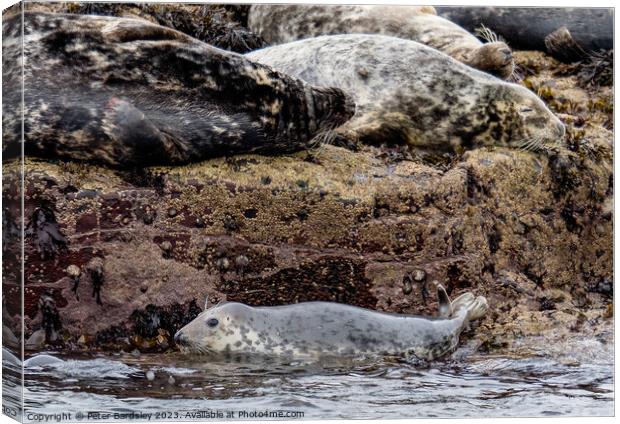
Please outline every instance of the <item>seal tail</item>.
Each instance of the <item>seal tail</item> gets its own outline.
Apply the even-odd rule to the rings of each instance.
[[[437,292],[439,303],[439,314],[441,317],[452,318],[457,316],[461,313],[466,313],[466,320],[471,321],[482,318],[486,313],[488,309],[487,299],[482,296],[475,297],[471,292],[467,292],[459,296],[452,301],[450,299],[444,287],[440,283],[437,287]]]

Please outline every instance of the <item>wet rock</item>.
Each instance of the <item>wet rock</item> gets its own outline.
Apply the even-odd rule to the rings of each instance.
[[[240,255],[235,258],[235,265],[236,269],[239,274],[243,274],[245,270],[249,264],[249,259],[244,255]]]
[[[162,257],[166,259],[170,259],[172,256],[172,246],[171,242],[167,241],[163,241],[159,246],[162,252]]]
[[[86,269],[90,277],[91,282],[93,290],[91,296],[95,298],[98,305],[102,305],[101,296],[101,289],[105,281],[104,276],[104,271],[103,260],[99,257],[95,257],[87,264]]]
[[[402,290],[403,294],[407,295],[411,294],[412,290],[413,290],[412,285],[412,278],[410,274],[406,274],[403,279],[403,285]]]
[[[217,266],[220,271],[221,272],[225,272],[229,269],[230,263],[230,261],[226,258],[225,257],[217,260],[216,263]]]
[[[420,269],[415,269],[412,273],[411,275],[414,281],[418,282],[422,282],[426,280],[426,273],[424,270]]]
[[[149,209],[145,212],[144,213],[142,219],[143,223],[147,225],[151,225],[154,221],[156,216],[155,212]]]
[[[80,281],[81,271],[80,267],[72,264],[66,268],[66,273],[72,282],[73,283],[72,287],[72,291],[76,297],[77,300],[79,301],[78,289]]]
[[[59,332],[62,328],[59,311],[56,306],[52,291],[48,291],[42,295],[39,300],[39,308],[42,319],[42,328],[45,332],[45,340],[49,343],[55,343],[59,338]]]

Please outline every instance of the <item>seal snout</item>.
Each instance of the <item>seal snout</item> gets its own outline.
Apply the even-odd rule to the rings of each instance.
[[[182,331],[178,331],[175,335],[174,338],[175,344],[179,346],[185,346],[189,345],[189,339],[186,334],[185,335]]]
[[[499,51],[504,57],[504,62],[505,64],[509,64],[513,60],[513,56],[512,52],[510,48],[506,47],[507,48],[500,49]]]

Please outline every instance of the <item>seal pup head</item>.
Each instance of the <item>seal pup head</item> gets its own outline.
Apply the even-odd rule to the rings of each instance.
[[[456,150],[488,146],[502,146],[541,152],[549,151],[561,144],[565,133],[565,125],[547,107],[541,99],[529,90],[519,85],[494,79],[482,83],[475,102],[466,103],[457,111],[453,110],[447,121],[442,120],[436,124],[434,135],[436,144],[442,140],[447,140],[451,147]]]
[[[513,75],[515,68],[512,51],[506,43],[499,41],[484,44],[477,48],[466,53],[463,58],[463,62],[472,67],[482,71],[487,72],[500,78],[505,80]]]
[[[251,323],[256,319],[253,315],[253,308],[243,304],[234,302],[224,302],[202,312],[192,321],[177,332],[174,337],[175,342],[183,353],[194,353],[216,355],[253,351],[247,347],[252,347],[259,338]]]
[[[564,124],[550,111],[542,100],[528,89],[516,84],[507,83],[490,87],[493,98],[490,101],[486,116],[490,128],[493,128],[493,120],[496,115],[502,118],[500,126],[504,127],[500,137],[493,137],[493,130],[489,135],[495,139],[493,144],[502,145],[535,151],[546,151],[560,144],[566,132]]]

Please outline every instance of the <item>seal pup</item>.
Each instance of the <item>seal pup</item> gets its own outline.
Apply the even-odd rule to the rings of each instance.
[[[313,83],[339,87],[352,96],[356,104],[356,112],[353,118],[337,130],[338,136],[346,140],[358,140],[371,144],[390,142],[407,144],[417,150],[433,152],[484,146],[510,146],[543,151],[557,144],[566,130],[561,122],[534,93],[522,86],[506,82],[467,66],[436,50],[409,40],[379,35],[349,34],[317,37],[271,47],[246,54],[252,60],[269,65],[280,71]]]
[[[347,34],[378,34],[399,37],[419,42],[439,50],[468,65],[504,79],[511,77],[515,69],[511,49],[503,41],[496,41],[485,44],[469,32],[452,22],[437,15],[435,9],[431,6],[348,5],[276,5],[258,4],[251,6],[248,15],[248,26],[271,44],[279,44],[322,35]]]
[[[177,31],[142,20],[99,16],[27,12],[23,14],[24,96],[24,149],[26,155],[46,158],[90,161],[116,167],[138,167],[154,165],[176,165],[203,160],[210,157],[243,153],[280,154],[300,150],[312,146],[317,136],[346,121],[354,113],[354,104],[339,88],[315,87],[234,53],[215,48]],[[5,17],[3,28],[3,91],[7,104],[21,100],[21,43],[22,15]],[[19,110],[3,112],[5,153],[18,155],[21,147],[21,116]]]
[[[252,307],[241,303],[226,302],[206,310],[175,334],[174,339],[182,352],[231,356],[258,355],[305,359],[319,358],[323,356],[356,357],[381,355],[398,356],[410,356],[424,360],[436,359],[456,349],[460,334],[469,322],[483,317],[488,308],[486,298],[467,292],[451,302],[444,288],[440,284],[437,288],[439,303],[440,318],[433,318],[380,312],[343,304],[328,302],[309,302],[273,307]]]
[[[436,7],[440,15],[470,30],[477,28],[483,25],[498,33],[515,48],[546,51],[560,60],[569,62],[582,59],[588,52],[613,49],[613,8],[526,7],[451,7]]]

